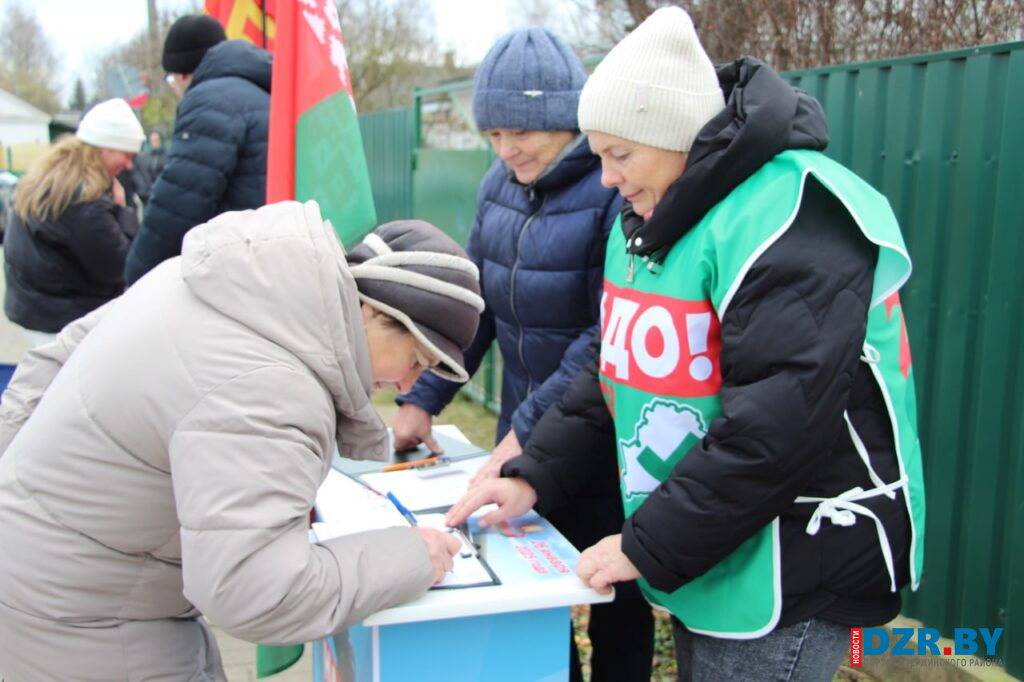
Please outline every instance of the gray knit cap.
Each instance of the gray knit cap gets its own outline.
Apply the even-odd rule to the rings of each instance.
[[[402,220],[382,224],[347,254],[350,272],[356,281],[360,300],[400,321],[414,336],[440,358],[440,364],[430,370],[446,379],[463,383],[469,380],[463,354],[475,337],[484,303],[480,293],[478,269],[454,240],[435,226],[420,220]]]
[[[519,130],[573,131],[578,129],[577,110],[580,92],[588,76],[576,54],[557,35],[546,29],[534,27],[512,31],[500,38],[491,48],[478,68],[474,81],[473,112],[477,127],[481,130],[500,128]]]

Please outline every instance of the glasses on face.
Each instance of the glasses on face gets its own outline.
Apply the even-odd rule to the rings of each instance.
[[[171,73],[167,73],[165,76],[165,81],[167,85],[172,86],[175,84],[176,79],[175,74]]]

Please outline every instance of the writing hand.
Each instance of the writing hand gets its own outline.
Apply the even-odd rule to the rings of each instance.
[[[433,574],[433,584],[444,578],[446,572],[452,569],[455,554],[460,551],[462,545],[459,539],[451,534],[430,528],[416,528],[426,546],[431,563]]]

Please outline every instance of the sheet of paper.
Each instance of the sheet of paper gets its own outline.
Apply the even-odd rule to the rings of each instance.
[[[312,524],[311,535],[311,542],[322,542],[334,538],[369,530],[399,526],[408,526],[408,521],[388,502],[395,514],[380,513],[369,518],[359,518],[326,522],[316,522]],[[449,588],[495,584],[494,578],[481,559],[477,549],[464,540],[462,550],[454,557],[452,570],[448,571],[440,582],[435,584],[432,588]],[[444,523],[444,514],[421,514],[416,516],[420,527],[433,528],[443,532],[451,532]]]
[[[316,505],[318,515],[322,522],[314,523],[313,527],[318,539],[322,540],[363,531],[398,526],[408,526],[408,522],[388,499],[378,492],[339,472],[331,470],[317,494]]]
[[[415,470],[409,469],[398,471],[365,473],[360,477],[363,483],[384,494],[391,492],[400,499],[405,506],[414,512],[421,510],[450,507],[464,495],[468,487],[470,478],[486,461],[487,457],[482,456],[470,459],[452,462],[446,475],[427,477],[420,476]]]

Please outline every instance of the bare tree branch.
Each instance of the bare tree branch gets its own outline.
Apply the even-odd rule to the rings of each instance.
[[[599,26],[601,39],[617,41],[660,6],[678,5],[690,12],[705,48],[715,62],[725,62],[746,54],[756,56],[783,70],[894,57],[907,54],[955,49],[1024,38],[1024,2],[1020,0],[681,0],[673,3],[654,0],[563,0],[573,5],[580,18],[579,25]]]
[[[0,52],[3,56],[0,66],[0,87],[48,113],[55,113],[59,108],[56,79],[57,61],[52,44],[45,35],[34,11],[24,9],[19,2],[8,6],[0,30]]]

